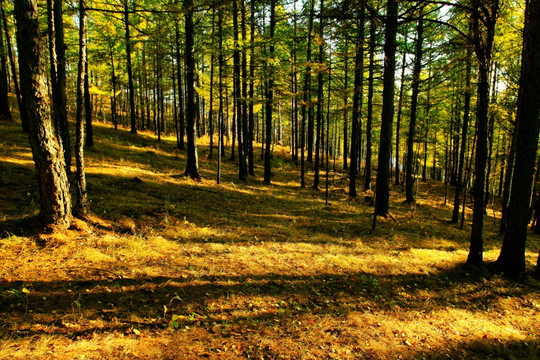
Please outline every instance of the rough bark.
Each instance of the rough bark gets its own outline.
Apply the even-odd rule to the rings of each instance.
[[[34,162],[37,170],[40,199],[40,216],[44,225],[68,228],[71,218],[71,200],[69,190],[69,185],[65,168],[62,145],[57,139],[54,133],[50,110],[46,84],[45,66],[42,56],[42,50],[40,46],[37,0],[17,0],[15,4],[15,15],[17,22],[17,37],[19,60],[21,75],[21,87],[22,95],[26,100],[29,125],[29,136]]]

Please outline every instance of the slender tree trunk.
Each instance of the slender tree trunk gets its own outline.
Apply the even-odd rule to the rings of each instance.
[[[249,108],[248,121],[249,125],[248,132],[248,171],[249,175],[254,175],[254,151],[253,147],[254,135],[254,85],[255,63],[255,4],[254,0],[250,0],[250,7],[251,8],[250,15],[250,43],[251,47],[249,85]]]
[[[369,68],[368,91],[368,102],[366,128],[366,149],[365,172],[364,190],[370,190],[372,179],[371,173],[372,161],[372,129],[373,107],[374,83],[374,57],[376,45],[376,33],[375,35],[376,27],[375,18],[372,18],[370,24],[370,41],[369,45],[370,49],[369,58]]]
[[[125,27],[126,57],[126,64],[128,76],[129,95],[130,107],[131,133],[137,133],[135,107],[134,92],[133,77],[132,70],[131,47],[130,29],[129,14],[129,0],[124,0],[124,23]]]
[[[467,146],[467,136],[470,110],[471,90],[471,57],[472,55],[470,47],[468,45],[466,55],[466,70],[465,79],[464,110],[461,134],[461,147],[458,168],[458,172],[455,190],[453,212],[451,222],[453,223],[457,223],[459,219],[460,196],[463,186],[463,172],[465,164],[465,154]]]
[[[92,106],[90,97],[89,84],[88,59],[88,52],[86,52],[85,55],[86,58],[84,62],[84,67],[85,65],[84,72],[85,72],[84,79],[84,96],[86,127],[86,147],[93,147],[94,145],[93,137],[92,116]]]
[[[306,130],[306,122],[309,129],[309,116],[308,112],[311,107],[310,101],[311,97],[311,56],[312,36],[314,12],[314,4],[315,0],[310,0],[310,14],[308,22],[308,33],[306,59],[306,72],[304,77],[302,110],[301,139],[301,187],[305,187],[305,164]],[[309,148],[310,138],[308,134],[308,157],[310,153]],[[309,156],[307,161],[310,161]]]
[[[495,118],[494,112],[490,117],[488,127],[488,155],[487,159],[486,180],[485,198],[484,202],[487,210],[487,204],[489,203],[490,193],[491,195],[490,186],[490,181],[492,160],[491,160],[493,152],[494,132]],[[493,68],[492,81],[492,93],[491,104],[497,104],[497,91],[496,87],[497,79],[496,64]]]
[[[348,170],[348,100],[349,96],[348,89],[348,50],[349,52],[348,44],[348,40],[346,37],[345,42],[344,70],[344,87],[345,91],[344,102],[344,107],[343,130],[343,170]]]
[[[9,104],[9,100],[8,96],[9,88],[8,72],[7,68],[6,51],[3,39],[3,31],[0,31],[0,119],[4,118],[8,120],[12,120],[11,112]],[[49,11],[49,19],[53,18],[52,17],[52,10]],[[48,9],[52,7],[49,0],[47,3]],[[54,67],[51,63],[51,68],[55,68]],[[49,27],[50,30],[50,24]]]
[[[399,96],[398,109],[396,127],[396,147],[395,154],[396,164],[395,181],[395,185],[400,185],[400,164],[399,166],[400,158],[400,136],[401,124],[402,110],[404,94],[404,85],[406,64],[407,44],[407,38],[408,34],[406,30],[404,37],[404,48],[401,67],[401,78]]]
[[[37,170],[40,199],[40,217],[45,226],[67,228],[71,220],[71,200],[69,190],[69,185],[65,169],[62,144],[55,137],[51,118],[46,85],[45,65],[43,61],[39,37],[38,9],[36,0],[17,0],[15,4],[15,16],[17,23],[17,38],[21,80],[21,87],[22,95],[26,100],[29,125],[29,136],[34,162]]]
[[[527,6],[525,23],[522,62],[516,122],[517,134],[517,144],[511,197],[508,215],[508,224],[500,254],[496,264],[498,268],[508,275],[513,276],[520,276],[525,270],[525,247],[526,243],[529,205],[540,127],[540,94],[538,90],[540,75],[540,26],[540,0],[530,0]],[[539,271],[538,264],[536,270],[537,274]]]
[[[359,143],[359,136],[361,125],[362,104],[363,82],[364,43],[365,4],[362,0],[360,12],[360,18],[357,31],[357,38],[355,60],[353,106],[352,117],[351,140],[351,149],[350,153],[351,157],[349,173],[350,174],[349,185],[349,197],[354,198],[357,196],[356,187],[356,177],[358,173],[358,164],[359,160],[358,156],[360,144]]]
[[[6,38],[6,42],[8,55],[10,62],[16,94],[19,109],[22,125],[23,132],[28,133],[30,132],[30,122],[29,115],[27,111],[27,107],[25,101],[21,95],[21,91],[19,87],[19,83],[17,77],[17,71],[15,59],[13,53],[10,34],[8,30],[7,21],[4,8],[3,0],[0,0],[0,9],[2,13],[3,27]]]
[[[195,119],[196,115],[195,94],[195,82],[194,75],[195,71],[194,48],[194,28],[193,19],[194,9],[193,0],[184,0],[185,24],[185,57],[186,79],[186,93],[187,99],[186,103],[187,137],[187,162],[185,174],[194,179],[202,179],[198,167],[197,143],[195,133]]]
[[[495,0],[489,1],[489,9],[482,5],[480,0],[474,0],[472,16],[475,48],[476,53],[479,64],[479,76],[477,92],[477,104],[476,119],[477,141],[475,163],[474,201],[470,248],[467,263],[471,265],[481,265],[483,262],[483,236],[484,214],[485,209],[484,200],[484,196],[486,173],[488,129],[489,81],[489,72],[491,65],[491,54],[498,11],[499,1]],[[486,22],[485,40],[483,32],[480,27],[483,21],[480,17],[480,12],[488,12],[490,17]]]
[[[398,0],[389,0],[387,4],[386,29],[384,50],[385,56],[383,82],[383,102],[381,120],[381,131],[378,161],[375,201],[375,214],[385,216],[389,214],[389,188],[390,178],[389,173],[390,157],[392,141],[392,129],[394,113],[394,88],[395,66],[397,24]]]
[[[217,178],[216,183],[219,184],[221,180],[221,166],[223,150],[223,116],[224,118],[223,109],[223,71],[224,67],[223,44],[223,9],[222,5],[219,5],[218,14],[218,33],[219,49],[218,56],[219,78],[219,102],[218,125],[218,150],[217,148],[218,156]]]
[[[319,12],[320,13],[319,26],[319,52],[318,56],[319,66],[318,74],[317,107],[316,123],[317,129],[317,133],[315,154],[314,175],[314,181],[313,188],[318,190],[320,180],[319,176],[320,162],[320,153],[322,138],[323,108],[324,77],[323,68],[324,44],[323,34],[324,26],[323,16],[324,6],[324,0],[321,0]]]
[[[239,180],[246,181],[246,165],[244,156],[243,135],[243,125],[242,127],[243,119],[243,104],[241,90],[241,70],[239,40],[238,9],[237,4],[238,0],[233,0],[233,30],[234,42],[233,65],[233,69],[234,73],[233,77],[236,117],[236,127],[238,147],[239,178]]]
[[[185,127],[184,120],[183,90],[182,81],[182,75],[180,49],[180,39],[179,22],[179,18],[175,23],[175,50],[178,82],[177,80],[178,92],[178,106],[179,128],[179,134],[178,149],[181,151],[185,149],[184,140],[185,133],[184,131]],[[176,3],[178,4],[178,0]]]
[[[248,143],[249,141],[248,118],[248,90],[247,67],[247,46],[246,17],[246,0],[241,0],[241,6],[240,8],[241,14],[242,48],[241,68],[242,78],[241,82],[242,98],[242,124],[243,146],[244,146],[242,159],[241,160],[243,168],[243,174],[245,179],[248,174],[248,157],[249,147]]]
[[[411,112],[409,126],[409,131],[407,139],[407,151],[406,174],[406,201],[412,203],[414,200],[413,190],[414,186],[414,181],[413,177],[415,157],[414,150],[414,143],[416,131],[417,113],[418,100],[420,81],[420,74],[422,66],[423,46],[423,17],[418,21],[417,32],[416,47],[415,62],[413,72],[411,106]]]
[[[6,54],[6,50],[4,44],[3,37],[3,33],[0,29],[0,119],[4,118],[8,120],[12,120],[11,112],[8,99],[8,75]],[[52,64],[50,68],[53,68]]]
[[[89,104],[84,103],[90,99],[85,96],[85,83],[87,80],[87,68],[86,64],[87,54],[87,37],[85,0],[79,0],[79,53],[76,98],[76,149],[75,153],[76,163],[76,201],[73,211],[79,217],[86,217],[87,211],[87,196],[85,172],[84,149],[84,127],[82,115],[84,110],[88,110]]]
[[[269,50],[270,64],[268,67],[268,86],[266,104],[266,141],[264,163],[264,183],[271,184],[271,151],[270,149],[272,137],[272,125],[273,107],[274,67],[273,63],[275,55],[274,50],[275,50],[274,43],[274,37],[276,22],[275,8],[276,6],[276,0],[270,0],[270,30],[269,39],[270,43]]]

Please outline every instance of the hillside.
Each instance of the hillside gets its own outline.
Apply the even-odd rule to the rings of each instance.
[[[433,181],[420,184],[416,209],[405,203],[401,187],[391,187],[391,218],[378,220],[376,231],[371,232],[372,208],[361,200],[347,199],[347,174],[330,172],[330,205],[325,207],[324,192],[299,188],[299,172],[285,149],[275,147],[272,186],[262,184],[262,164],[257,157],[256,176],[241,184],[228,147],[223,166],[222,185],[216,185],[217,158],[208,159],[208,139],[200,139],[199,156],[203,180],[199,182],[182,177],[186,154],[176,151],[174,138],[165,138],[159,143],[149,131],[136,135],[100,122],[95,124],[95,148],[86,150],[90,222],[76,221],[65,234],[41,234],[36,219],[39,205],[31,152],[18,123],[0,123],[0,128],[0,290],[0,359],[265,359],[540,358],[538,323],[540,308],[540,283],[532,278],[514,282],[485,270],[464,267],[469,245],[470,221],[463,230],[447,221],[451,216],[451,204],[444,205],[445,184]],[[497,259],[501,241],[491,208],[487,208],[485,257],[488,262]],[[527,265],[533,268],[540,242],[532,232],[528,240]]]

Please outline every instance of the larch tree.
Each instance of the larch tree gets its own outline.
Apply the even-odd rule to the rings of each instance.
[[[394,113],[394,88],[396,45],[396,37],[398,25],[398,0],[388,0],[387,5],[387,11],[385,23],[384,65],[383,86],[383,99],[381,121],[381,129],[378,160],[375,200],[375,215],[387,216],[389,212],[389,187],[391,178],[390,173],[390,161],[392,141],[392,129]]]
[[[502,248],[496,264],[499,269],[510,276],[520,276],[525,270],[525,248],[527,236],[527,227],[529,220],[529,209],[538,143],[538,139],[540,128],[540,93],[537,89],[540,85],[540,28],[540,0],[530,0],[527,6],[523,39],[522,63],[520,79],[520,85],[517,108],[516,125],[517,132],[515,161],[507,226]]]
[[[71,200],[63,153],[62,143],[55,137],[49,104],[45,65],[42,52],[38,16],[37,0],[17,0],[15,4],[15,16],[17,23],[17,39],[21,80],[21,91],[27,105],[27,111],[29,123],[29,137],[34,161],[37,173],[40,199],[40,216],[44,226],[67,228],[71,220]]]

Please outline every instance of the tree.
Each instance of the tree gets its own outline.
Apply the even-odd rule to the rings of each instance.
[[[195,134],[196,107],[195,100],[195,70],[194,47],[194,25],[193,21],[194,7],[193,0],[184,0],[183,8],[185,15],[185,58],[186,80],[186,96],[187,154],[187,162],[185,174],[193,179],[200,180],[201,178],[198,167],[198,163],[197,142]]]
[[[71,201],[68,182],[63,155],[62,143],[58,141],[54,133],[50,112],[46,84],[45,65],[41,48],[39,36],[38,8],[36,0],[17,0],[15,4],[15,15],[17,22],[17,39],[21,79],[21,89],[22,95],[26,100],[29,125],[29,137],[37,173],[40,198],[40,216],[44,225],[54,227],[68,228],[71,220]]]
[[[124,0],[124,15],[125,35],[126,57],[126,64],[128,76],[129,96],[130,107],[131,133],[137,133],[136,122],[135,104],[132,66],[131,51],[130,21],[129,18],[130,11],[129,6],[130,0]]]
[[[76,201],[73,211],[75,215],[84,218],[87,213],[87,196],[85,170],[84,151],[84,128],[82,115],[84,110],[88,108],[88,104],[85,105],[87,99],[85,96],[85,82],[87,82],[87,18],[85,0],[79,0],[79,52],[76,95],[76,147],[75,151],[76,163]]]
[[[516,119],[517,137],[517,142],[510,203],[509,207],[507,227],[501,251],[496,264],[499,269],[510,276],[520,276],[525,270],[525,247],[527,235],[527,225],[529,221],[529,208],[540,126],[540,93],[538,89],[540,82],[540,31],[540,0],[530,0],[527,6],[523,41],[522,62]]]
[[[392,140],[392,128],[394,113],[394,85],[395,69],[396,37],[398,24],[397,20],[398,6],[397,0],[388,0],[387,7],[387,13],[385,23],[386,28],[384,49],[385,59],[384,64],[383,87],[383,100],[381,120],[381,130],[378,161],[375,201],[375,215],[387,216],[389,211],[389,191],[390,173],[389,169]]]
[[[406,202],[414,202],[414,197],[413,193],[414,181],[413,176],[415,159],[414,152],[414,142],[416,131],[417,110],[420,80],[420,74],[422,66],[423,44],[423,18],[421,17],[418,22],[417,30],[416,49],[415,60],[413,72],[412,91],[410,113],[409,131],[407,139],[406,176]]]
[[[0,118],[12,119],[8,99],[8,87],[7,68],[6,53],[3,38],[2,32],[0,29]]]
[[[275,54],[274,37],[276,22],[275,7],[276,9],[276,0],[270,0],[270,29],[269,40],[270,44],[269,49],[270,64],[269,69],[267,90],[266,107],[266,140],[264,162],[264,182],[270,185],[271,179],[271,151],[272,129],[273,102],[274,84],[274,65],[273,63]]]
[[[488,131],[489,82],[489,72],[491,67],[492,49],[499,6],[499,0],[490,0],[486,1],[474,0],[472,6],[472,23],[473,41],[479,68],[479,75],[477,93],[476,125],[477,139],[474,175],[475,179],[473,191],[474,203],[470,247],[467,263],[471,265],[481,265],[483,261],[483,231],[485,204],[484,194],[486,174]],[[485,23],[485,30],[481,27]]]

